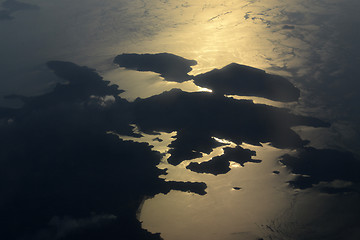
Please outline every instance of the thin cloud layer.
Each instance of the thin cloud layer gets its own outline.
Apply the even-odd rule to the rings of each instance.
[[[0,10],[0,21],[3,20],[9,20],[13,19],[12,15],[11,14],[18,11],[29,10],[35,10],[40,8],[36,5],[22,2],[14,0],[6,0],[1,4],[2,6],[5,10]]]

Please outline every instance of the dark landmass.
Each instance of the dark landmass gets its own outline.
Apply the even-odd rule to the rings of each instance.
[[[53,61],[46,64],[56,75],[68,81],[66,84],[59,84],[49,93],[34,97],[11,96],[20,99],[25,103],[21,109],[0,109],[0,219],[1,223],[0,234],[4,239],[44,240],[57,239],[67,240],[98,239],[161,239],[159,234],[152,234],[141,228],[136,214],[144,199],[175,190],[205,195],[206,183],[200,183],[166,181],[158,177],[167,171],[156,168],[162,157],[160,153],[152,150],[148,144],[123,141],[109,132],[141,138],[141,134],[133,133],[133,123],[143,132],[153,134],[160,131],[167,132],[177,131],[176,139],[169,145],[171,156],[168,163],[176,165],[185,160],[199,157],[222,145],[213,138],[227,139],[237,144],[244,142],[255,145],[270,141],[274,147],[298,149],[298,157],[285,155],[282,160],[294,173],[311,176],[297,179],[291,183],[295,186],[305,188],[317,183],[337,179],[359,183],[358,166],[351,154],[330,150],[319,150],[303,147],[307,144],[290,127],[304,125],[316,127],[329,127],[327,123],[314,118],[295,115],[286,110],[264,105],[255,104],[251,101],[230,99],[219,94],[203,93],[189,93],[176,89],[145,99],[137,99],[132,104],[118,96],[122,90],[104,80],[92,69],[67,62]],[[200,171],[219,174],[229,170],[229,160],[242,164],[257,161],[252,159],[254,152],[238,147],[225,149],[224,155],[192,167]]]
[[[290,169],[294,174],[302,174],[288,183],[295,188],[304,189],[313,187],[313,185],[322,182],[330,182],[336,180],[348,181],[358,185],[360,181],[360,177],[359,173],[360,169],[360,162],[351,154],[352,153],[329,149],[318,149],[307,147],[298,150],[297,156],[283,155],[280,161]],[[322,188],[327,192],[336,192],[349,191],[349,188]],[[359,192],[359,189],[355,190]]]
[[[14,18],[10,15],[13,13],[18,11],[27,10],[35,10],[40,8],[36,5],[27,3],[20,2],[15,0],[6,0],[1,4],[2,6],[5,10],[0,10],[0,21],[3,20],[10,20]]]
[[[220,146],[225,145],[213,139],[210,133],[205,131],[196,131],[192,132],[187,129],[182,129],[177,132],[176,139],[167,147],[170,147],[169,154],[170,152],[171,156],[168,160],[169,164],[178,165],[183,161],[187,159],[193,159],[202,157],[203,155],[202,153],[210,154],[213,149]]]
[[[118,96],[121,90],[105,81],[92,69],[65,62],[54,61],[47,64],[58,76],[67,80],[68,84],[58,84],[52,92],[36,97],[21,97],[25,105],[20,109],[0,109],[0,147],[0,220],[1,224],[0,233],[3,239],[40,239],[44,240],[57,239],[67,240],[94,239],[160,239],[159,234],[152,234],[143,229],[136,217],[139,207],[144,199],[160,193],[167,193],[172,189],[205,195],[206,183],[168,182],[158,177],[167,171],[156,168],[162,157],[159,152],[152,151],[148,144],[123,141],[113,134],[107,134],[108,131],[141,137],[132,133],[130,104]]]
[[[282,28],[282,29],[291,30],[295,29],[295,26],[289,25],[284,25]]]
[[[171,164],[176,165],[185,160],[193,159],[202,156],[202,153],[210,153],[213,148],[222,145],[211,137],[217,137],[221,139],[227,139],[240,145],[243,142],[259,146],[265,142],[271,142],[273,146],[280,148],[298,148],[304,146],[307,142],[302,140],[290,127],[304,125],[316,127],[328,127],[328,124],[314,118],[294,115],[285,110],[265,105],[255,104],[251,101],[245,100],[237,100],[214,94],[205,92],[188,93],[177,89],[172,90],[146,99],[136,99],[132,104],[132,109],[134,116],[134,123],[138,126],[140,130],[146,133],[153,133],[157,131],[169,132],[177,131],[176,140],[171,143],[171,156],[168,160]]]
[[[252,159],[252,156],[256,156],[256,152],[238,146],[235,148],[229,148],[231,147],[224,148],[224,153],[223,155],[212,158],[210,161],[198,163],[194,162],[190,163],[186,168],[198,173],[209,173],[215,175],[224,174],[230,171],[230,161],[238,163],[242,166],[247,162],[253,162],[258,163],[262,160],[256,160]]]
[[[216,157],[207,162],[197,163],[193,162],[189,164],[186,168],[194,172],[201,173],[210,173],[214,175],[223,174],[224,174],[230,171],[230,162],[225,159],[220,157]]]
[[[232,63],[221,69],[215,69],[209,72],[195,76],[194,79],[194,83],[198,86],[211,89],[216,94],[236,95],[243,96],[255,96],[267,98],[272,100],[286,102],[297,101],[300,96],[300,91],[291,83],[286,79],[280,76],[269,74],[262,70],[243,65]]]
[[[192,79],[187,73],[191,71],[191,66],[198,64],[195,60],[190,60],[171,54],[167,53],[149,54],[132,54],[122,54],[115,57],[114,62],[120,66],[128,69],[140,71],[150,71],[161,74],[161,76],[167,81],[182,82]]]
[[[269,74],[262,70],[239,64],[233,63],[221,69],[215,69],[209,72],[195,76],[189,76],[187,73],[191,71],[191,66],[198,64],[195,60],[188,60],[178,56],[169,53],[147,54],[132,54],[122,54],[115,57],[114,62],[120,66],[129,69],[140,71],[150,71],[158,73],[168,81],[182,82],[193,78],[196,85],[210,89],[215,93],[219,94],[247,96],[255,96],[267,98],[273,100],[286,102],[297,101],[300,96],[300,91],[291,83],[286,79],[280,76]]]
[[[154,141],[163,142],[163,140],[157,137],[152,140]]]
[[[206,193],[205,189],[207,187],[205,183],[197,182],[184,182],[168,181],[170,182],[166,182],[167,189],[168,191],[164,191],[161,193],[167,193],[171,190],[177,190],[185,192],[190,192],[195,193],[201,195],[205,195]]]

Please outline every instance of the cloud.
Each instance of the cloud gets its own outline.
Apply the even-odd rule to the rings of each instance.
[[[291,30],[295,29],[295,26],[289,25],[285,25],[281,28],[287,30]]]
[[[60,217],[56,216],[51,219],[49,223],[50,226],[52,226],[56,227],[56,231],[57,233],[55,239],[59,239],[63,238],[70,233],[80,229],[83,228],[90,228],[103,223],[103,224],[109,221],[113,221],[117,219],[118,218],[114,215],[96,215],[88,218],[76,219],[71,218],[67,217]]]
[[[103,107],[108,107],[112,105],[114,102],[115,104],[115,97],[111,95],[107,95],[102,97],[91,95],[90,97],[90,101]]]
[[[14,18],[12,17],[10,11],[6,10],[0,10],[0,21],[3,20],[10,20]]]
[[[3,20],[10,20],[14,18],[10,15],[13,13],[18,11],[27,10],[35,10],[39,8],[37,5],[26,3],[21,2],[14,0],[7,0],[2,3],[2,7],[6,10],[0,10],[0,21]]]

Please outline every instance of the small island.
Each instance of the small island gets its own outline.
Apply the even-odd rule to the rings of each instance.
[[[123,54],[116,56],[113,62],[121,67],[132,70],[143,71],[151,71],[160,74],[166,81],[181,82],[188,81],[193,77],[187,74],[192,70],[191,66],[198,64],[195,60],[189,60],[179,56],[172,54],[168,53],[146,54],[138,54],[132,53],[130,54]]]

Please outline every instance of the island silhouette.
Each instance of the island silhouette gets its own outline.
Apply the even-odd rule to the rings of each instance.
[[[141,137],[141,133],[153,134],[156,140],[158,132],[178,132],[169,146],[170,156],[167,161],[175,166],[186,160],[197,158],[226,143],[219,143],[214,137],[228,140],[236,144],[235,148],[225,147],[223,155],[215,157],[206,162],[188,164],[187,169],[198,173],[209,174],[225,174],[231,170],[229,160],[246,167],[247,162],[261,163],[261,159],[254,159],[256,152],[241,147],[242,142],[258,146],[270,142],[272,146],[283,149],[294,149],[293,154],[284,155],[279,160],[298,176],[289,182],[289,186],[300,189],[313,188],[317,183],[338,180],[350,181],[353,185],[341,188],[325,187],[317,190],[334,194],[341,192],[358,191],[360,165],[351,153],[337,150],[312,148],[291,128],[296,126],[329,127],[328,123],[316,118],[293,114],[289,110],[255,103],[250,100],[236,100],[225,96],[229,94],[260,96],[279,101],[295,101],[299,96],[299,90],[284,78],[268,74],[261,70],[233,63],[224,68],[195,76],[187,75],[196,61],[169,54],[121,54],[113,60],[123,67],[140,71],[153,71],[160,74],[167,81],[185,81],[193,78],[195,84],[208,87],[215,92],[185,92],[177,88],[151,97],[130,102],[120,97],[123,90],[102,78],[94,69],[62,61],[51,61],[46,64],[56,75],[66,81],[57,85],[51,92],[35,97],[9,96],[23,100],[23,106],[18,109],[0,109],[0,143],[2,147],[0,166],[0,205],[2,226],[0,232],[4,239],[155,239],[161,239],[160,234],[154,234],[142,229],[137,217],[138,210],[145,199],[153,197],[157,194],[176,190],[202,195],[206,195],[206,184],[201,182],[187,182],[167,181],[160,177],[168,171],[156,168],[163,156],[148,144],[122,140],[118,135]],[[134,124],[141,132],[134,132]]]

